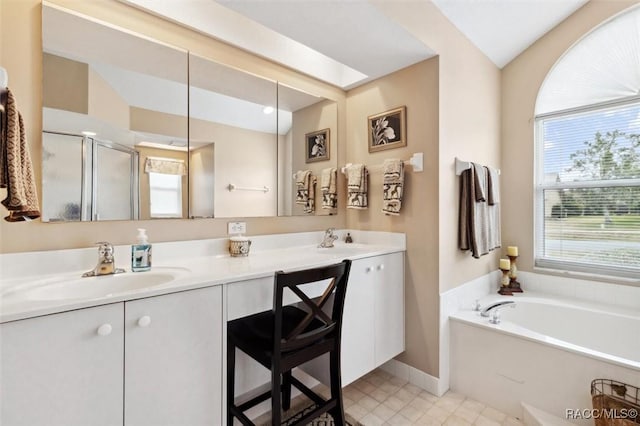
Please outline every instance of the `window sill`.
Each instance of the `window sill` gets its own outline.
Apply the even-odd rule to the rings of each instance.
[[[533,266],[533,272],[543,274],[583,280],[602,282],[607,283],[640,287],[640,278],[632,278],[606,275],[587,272],[572,271],[542,266]]]

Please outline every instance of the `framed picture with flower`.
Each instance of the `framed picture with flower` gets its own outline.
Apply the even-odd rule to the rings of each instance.
[[[306,163],[328,160],[330,159],[329,146],[330,148],[330,128],[325,129],[305,134],[306,151]]]
[[[407,145],[406,136],[406,106],[402,106],[385,112],[374,115],[368,117],[369,152],[374,152],[382,150],[402,147]]]

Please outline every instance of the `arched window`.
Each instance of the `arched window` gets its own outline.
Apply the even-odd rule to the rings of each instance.
[[[548,74],[539,92],[536,104],[535,261],[537,266],[556,269],[640,278],[640,7],[634,7],[594,29],[567,51]]]

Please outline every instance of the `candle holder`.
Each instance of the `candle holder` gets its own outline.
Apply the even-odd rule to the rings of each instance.
[[[517,270],[516,261],[519,256],[508,255],[510,260],[509,281],[509,285],[508,283],[509,288],[512,293],[522,293],[523,291],[519,281],[517,281]]]
[[[501,285],[498,291],[499,294],[504,295],[513,295],[513,293],[509,286],[510,282],[509,274],[510,270],[511,269],[505,269],[499,268],[502,272]]]

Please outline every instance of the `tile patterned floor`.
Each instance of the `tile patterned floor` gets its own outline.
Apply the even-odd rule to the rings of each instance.
[[[451,391],[439,398],[406,381],[392,375],[380,369],[377,369],[343,389],[343,399],[346,413],[356,420],[363,426],[403,426],[407,425],[444,426],[524,426],[521,421],[495,409]],[[303,395],[292,400],[292,410],[284,414],[285,418],[310,403]],[[259,425],[270,425],[271,413],[266,413],[254,421]],[[330,396],[327,386],[320,385],[313,389],[325,397]],[[237,420],[234,424],[240,424]]]
[[[404,380],[398,378],[382,370],[378,369],[346,387],[343,391],[343,398],[346,412],[365,426],[393,425],[462,426],[523,426],[522,422],[495,409],[456,393],[449,392],[439,398]]]

